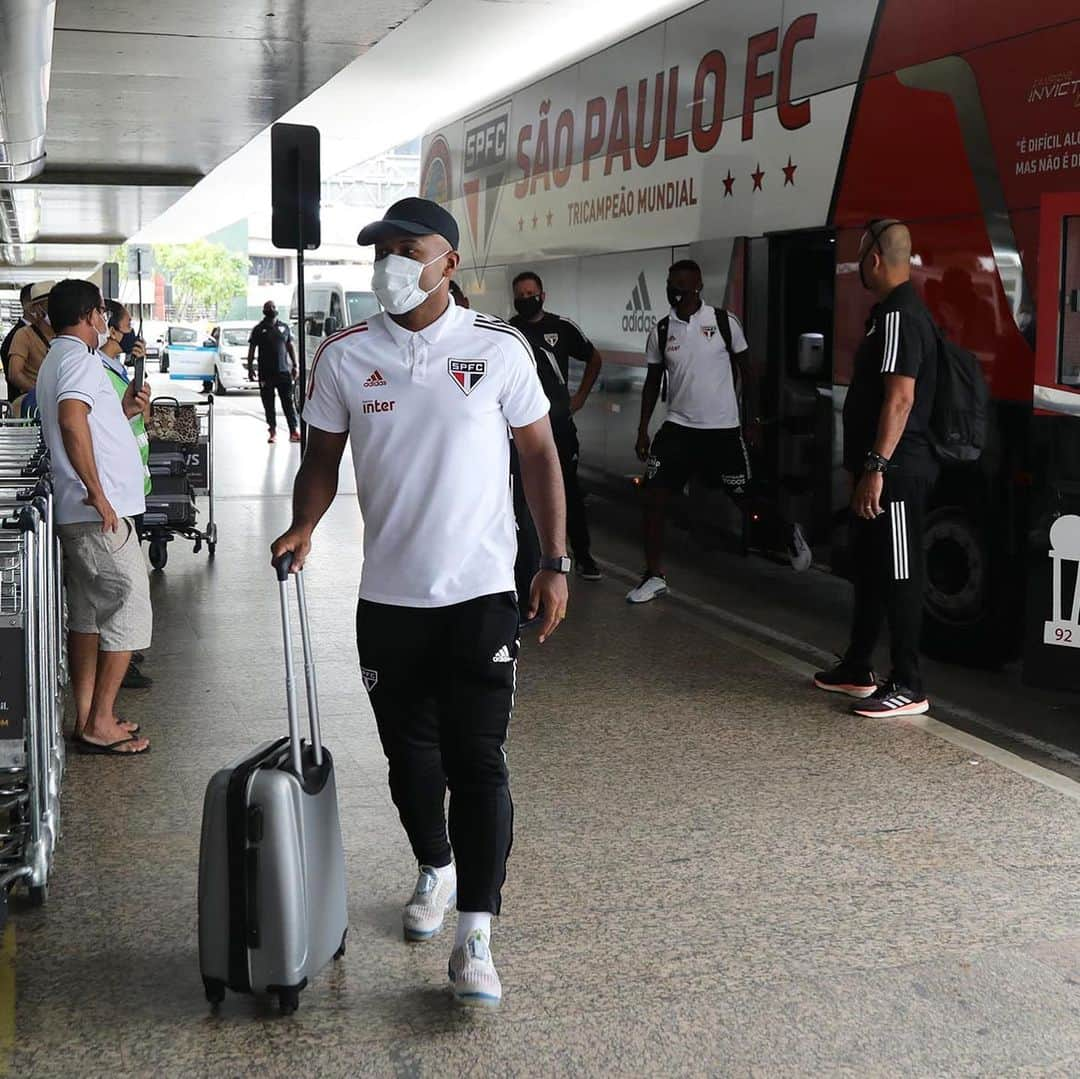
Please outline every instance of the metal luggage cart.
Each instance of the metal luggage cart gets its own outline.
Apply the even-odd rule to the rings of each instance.
[[[60,828],[60,787],[63,764],[60,699],[53,677],[58,668],[59,627],[54,625],[49,594],[51,571],[47,521],[38,498],[10,501],[7,495],[0,496],[0,650],[7,659],[0,673],[0,823],[6,818],[5,831],[0,834],[0,886],[6,899],[7,890],[19,880],[28,886],[30,902],[38,906],[47,899],[47,885]]]
[[[184,407],[193,408],[198,418],[198,431],[195,440],[180,444],[168,442],[174,458],[179,451],[185,459],[182,468],[176,471],[169,465],[155,466],[155,438],[151,438],[150,469],[152,477],[160,486],[183,487],[179,492],[158,496],[158,505],[153,492],[147,499],[147,509],[139,537],[147,541],[150,562],[154,569],[163,570],[168,560],[168,544],[179,535],[193,542],[193,553],[198,554],[205,543],[210,559],[215,556],[218,539],[214,502],[214,399],[211,395],[204,401],[185,403]],[[206,497],[206,529],[199,529],[197,504],[193,521],[181,523],[170,519],[166,506],[169,499],[183,504],[188,488],[193,498]],[[181,407],[177,399],[158,397],[151,404]],[[186,478],[186,486],[169,483],[181,477]]]

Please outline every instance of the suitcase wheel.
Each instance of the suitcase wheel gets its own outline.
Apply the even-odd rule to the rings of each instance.
[[[168,552],[167,545],[164,541],[158,540],[153,540],[149,547],[149,556],[151,564],[155,570],[162,570],[168,561]]]
[[[346,941],[348,929],[347,928],[343,934],[340,946],[333,956],[333,960],[339,960],[345,956],[346,952]]]
[[[218,980],[212,979],[203,979],[206,998],[209,1003],[214,1006],[220,1005],[224,1001],[226,994],[226,988],[224,983]]]
[[[296,1012],[299,1006],[299,998],[300,992],[298,988],[283,988],[278,991],[279,1003],[279,1008],[282,1015],[290,1015]]]

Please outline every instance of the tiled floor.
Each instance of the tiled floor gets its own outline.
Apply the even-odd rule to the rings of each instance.
[[[571,618],[549,645],[525,648],[510,745],[518,825],[503,913],[493,941],[507,996],[498,1014],[459,1013],[443,989],[448,939],[411,947],[401,941],[399,912],[416,872],[385,788],[385,770],[351,644],[360,520],[353,499],[341,496],[321,527],[308,573],[327,742],[335,750],[350,884],[350,950],[343,962],[310,985],[297,1015],[283,1020],[268,1003],[231,997],[215,1016],[204,1003],[197,964],[195,890],[202,791],[213,769],[284,726],[275,585],[267,564],[266,544],[287,522],[286,484],[295,447],[267,447],[250,398],[219,424],[220,544],[214,564],[176,545],[165,572],[153,578],[157,634],[146,670],[158,680],[152,690],[123,696],[128,717],[143,721],[154,751],[140,760],[72,759],[65,792],[65,830],[45,910],[13,912],[17,981],[14,1075],[613,1075],[1074,1075],[1080,1073],[1080,802],[914,728],[855,720],[808,689],[803,675],[733,642],[730,634],[670,603],[630,610],[615,582],[574,586]]]

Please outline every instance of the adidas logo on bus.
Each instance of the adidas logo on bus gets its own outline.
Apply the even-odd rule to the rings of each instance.
[[[388,385],[388,382],[377,369],[372,372],[370,377],[363,384],[364,388],[371,388],[384,387]]]
[[[622,328],[624,333],[648,333],[654,328],[657,319],[652,313],[651,301],[644,272],[641,272],[625,309],[628,313],[622,317]]]

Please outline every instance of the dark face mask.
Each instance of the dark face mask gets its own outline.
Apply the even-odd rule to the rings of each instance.
[[[132,329],[128,329],[130,330],[123,334],[119,342],[120,351],[128,355],[133,350],[138,339],[136,332]]]
[[[543,300],[539,294],[524,298],[518,298],[514,300],[514,307],[518,314],[524,318],[531,318],[536,316],[542,310]]]

